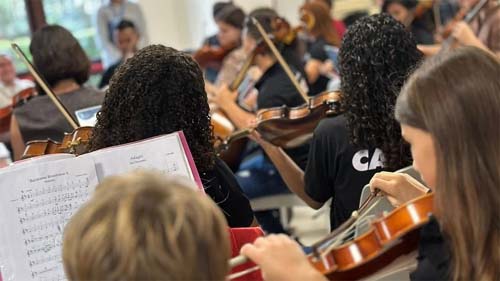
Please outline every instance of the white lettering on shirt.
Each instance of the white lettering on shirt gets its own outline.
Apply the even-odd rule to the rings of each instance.
[[[363,171],[374,170],[378,168],[383,168],[384,156],[381,150],[377,148],[374,152],[370,159],[369,150],[361,150],[356,153],[353,157],[352,162],[353,167],[358,171],[362,172]]]

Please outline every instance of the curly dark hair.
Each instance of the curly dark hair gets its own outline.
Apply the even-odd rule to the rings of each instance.
[[[107,147],[131,142],[159,135],[166,134],[181,130],[184,132],[198,170],[202,173],[210,171],[213,167],[215,159],[215,155],[212,143],[213,138],[206,92],[202,73],[197,63],[188,55],[172,48],[159,45],[151,45],[140,50],[117,69],[110,82],[101,111],[97,114],[97,121],[90,144],[91,151]]]
[[[395,170],[411,164],[411,158],[408,146],[402,138],[398,123],[394,117],[394,110],[397,97],[405,81],[422,60],[422,54],[417,48],[417,44],[412,35],[405,30],[404,26],[387,14],[379,14],[360,19],[350,27],[345,35],[339,54],[339,64],[343,97],[342,104],[345,114],[352,144],[360,147],[373,148],[379,148],[383,151],[385,158],[385,168],[389,170]]]

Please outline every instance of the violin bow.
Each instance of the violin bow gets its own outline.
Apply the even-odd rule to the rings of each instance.
[[[466,15],[463,20],[464,22],[469,23],[478,15],[481,10],[489,1],[490,0],[480,0]],[[451,35],[443,42],[441,50],[448,50],[451,46],[455,40],[455,38]]]
[[[77,129],[79,126],[77,122],[69,112],[67,109],[61,102],[52,90],[48,87],[48,83],[46,81],[39,73],[35,68],[35,67],[28,59],[24,53],[16,43],[12,43],[11,46],[19,58],[24,62],[28,69],[42,89],[46,92],[50,99],[51,99],[58,109],[63,115],[73,129]]]
[[[252,22],[257,28],[262,37],[263,37],[264,41],[270,49],[284,70],[290,80],[294,86],[306,103],[308,102],[308,96],[301,87],[298,82],[290,68],[278,50],[265,31],[262,26],[256,18],[252,17]]]

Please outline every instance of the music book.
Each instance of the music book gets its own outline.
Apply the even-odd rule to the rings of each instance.
[[[62,238],[65,225],[82,204],[87,201],[97,185],[107,176],[122,174],[135,169],[153,169],[163,173],[185,176],[195,182],[200,192],[204,192],[203,187],[185,138],[181,131],[172,134],[156,137],[128,144],[106,148],[76,157],[70,154],[54,154],[23,160],[0,170],[0,280],[66,280],[62,262]]]

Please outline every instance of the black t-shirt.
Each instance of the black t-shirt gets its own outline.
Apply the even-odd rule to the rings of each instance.
[[[329,44],[323,39],[319,37],[316,41],[312,42],[309,46],[309,50],[308,52],[311,59],[319,60],[319,61],[323,62],[330,58],[326,52],[325,47]],[[326,90],[330,79],[324,75],[320,75],[317,80],[313,83],[309,83],[309,95],[313,96],[318,94]]]
[[[259,92],[257,100],[257,105],[258,109],[263,109],[282,106],[285,105],[288,107],[295,107],[305,103],[302,97],[279,64],[280,63],[276,63],[265,72],[256,84],[255,87]],[[309,144],[307,143],[298,147],[290,149],[286,149],[285,152],[302,168],[304,168],[307,162],[307,156],[309,148]],[[297,71],[291,67],[293,72],[297,74]]]
[[[315,129],[309,153],[308,161],[305,173],[305,192],[315,201],[323,203],[332,198],[330,217],[331,230],[333,230],[350,217],[352,212],[358,209],[362,189],[370,180],[375,173],[382,170],[383,155],[380,149],[371,148],[369,149],[354,147],[350,142],[349,133],[347,129],[347,121],[343,114],[338,116],[323,119]]]
[[[234,175],[224,162],[217,157],[213,171],[207,173],[203,173],[200,175],[205,191],[217,204],[223,212],[230,227],[247,227],[251,225],[254,217],[249,201],[243,193]]]
[[[416,270],[410,274],[410,279],[415,281],[420,280],[450,280],[450,254],[449,249],[441,233],[438,223],[433,216],[428,223],[422,227],[420,234],[418,260],[418,264]]]

